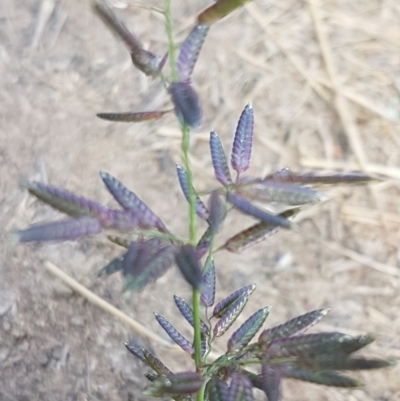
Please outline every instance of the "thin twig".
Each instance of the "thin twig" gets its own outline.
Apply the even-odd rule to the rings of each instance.
[[[300,234],[314,241],[319,243],[325,247],[346,257],[356,261],[373,269],[374,270],[393,276],[398,277],[400,276],[400,269],[394,266],[383,263],[378,262],[368,257],[350,249],[345,248],[340,245],[336,243],[330,242],[323,240],[318,237],[309,235],[303,232]]]
[[[328,160],[309,157],[300,159],[300,165],[304,167],[312,168],[327,169],[338,169],[349,172],[358,170],[358,163],[352,162],[346,162],[338,160]],[[370,163],[368,162],[365,166],[365,172],[371,174],[377,174],[396,179],[400,179],[400,168],[378,164]]]
[[[379,225],[379,213],[375,210],[366,208],[351,206],[344,205],[340,210],[344,217],[350,220],[355,221],[366,223],[366,224]],[[388,223],[392,223],[400,226],[400,215],[392,213],[385,213],[384,216]]]
[[[155,334],[144,326],[127,315],[91,291],[71,277],[65,273],[52,263],[47,260],[44,265],[47,271],[59,278],[74,291],[95,305],[114,316],[132,328],[137,333],[167,348],[172,348],[177,349],[178,347],[171,344]]]

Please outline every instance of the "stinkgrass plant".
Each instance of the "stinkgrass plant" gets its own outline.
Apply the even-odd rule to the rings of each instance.
[[[364,357],[357,352],[375,340],[372,334],[353,336],[337,332],[303,334],[328,313],[329,309],[319,309],[304,314],[275,327],[262,329],[271,309],[266,305],[254,313],[228,337],[225,353],[216,358],[211,358],[214,339],[224,335],[242,312],[257,285],[249,283],[215,304],[215,288],[216,276],[213,256],[218,250],[237,253],[282,229],[298,230],[292,218],[300,212],[302,206],[325,200],[326,196],[314,188],[320,184],[359,184],[373,181],[372,177],[362,174],[345,174],[321,175],[310,173],[297,173],[284,169],[264,177],[253,177],[245,174],[250,164],[254,119],[252,103],[246,105],[238,120],[229,162],[217,133],[211,130],[209,143],[212,163],[217,184],[214,190],[200,194],[194,189],[189,150],[190,129],[200,127],[202,116],[200,101],[192,84],[192,74],[203,43],[212,24],[243,4],[246,0],[219,0],[198,15],[197,24],[180,47],[179,54],[175,57],[176,46],[173,39],[169,0],[165,0],[163,9],[151,9],[163,13],[168,41],[168,50],[165,56],[158,56],[147,50],[103,2],[93,2],[93,9],[106,24],[128,46],[134,66],[147,75],[162,79],[169,94],[182,132],[182,161],[176,167],[178,181],[188,204],[188,238],[181,238],[170,231],[159,217],[136,195],[110,174],[102,171],[100,175],[106,188],[120,205],[120,209],[112,209],[62,189],[38,182],[25,182],[21,185],[43,202],[67,215],[65,220],[35,225],[11,234],[18,242],[71,240],[112,230],[109,240],[123,248],[123,252],[99,271],[98,277],[121,272],[125,279],[124,292],[142,291],[146,285],[160,277],[173,265],[177,266],[192,289],[191,306],[176,294],[173,299],[182,317],[193,327],[193,338],[187,339],[163,316],[156,313],[155,318],[172,340],[193,358],[192,371],[173,372],[149,351],[134,344],[125,344],[127,349],[148,367],[145,374],[149,384],[142,392],[150,396],[186,400],[232,401],[253,399],[253,389],[261,389],[269,401],[279,400],[282,378],[289,378],[336,387],[359,387],[360,382],[340,372],[345,371],[383,368],[392,365],[391,361]],[[258,222],[234,235],[221,245],[215,245],[218,232],[229,214],[235,210],[252,217]],[[169,109],[121,113],[99,113],[98,117],[112,121],[139,122],[161,118]],[[275,214],[257,205],[273,203],[284,205],[282,213]],[[198,219],[205,221],[208,227],[201,238],[196,237]],[[162,72],[168,58],[170,73]],[[208,204],[201,200],[208,195]]]

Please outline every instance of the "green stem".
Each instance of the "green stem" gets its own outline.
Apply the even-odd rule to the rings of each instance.
[[[204,382],[201,388],[198,392],[196,396],[196,401],[203,401],[204,399],[205,387],[206,389],[207,382]]]
[[[196,245],[196,218],[195,199],[195,195],[193,189],[193,175],[191,170],[190,161],[190,140],[190,133],[189,128],[184,122],[181,126],[182,134],[182,155],[184,168],[186,172],[187,182],[189,190],[189,239],[190,243],[194,246]]]
[[[170,5],[171,0],[165,0],[164,7],[165,23],[165,27],[167,35],[168,45],[168,56],[170,68],[171,78],[171,82],[175,82],[178,80],[175,62],[175,45],[173,37],[172,17],[171,14],[171,3]]]
[[[196,246],[196,218],[195,195],[193,189],[193,177],[190,162],[190,131],[188,126],[184,123],[181,124],[182,140],[182,159],[187,178],[187,182],[189,189],[189,241],[191,245]],[[201,350],[200,312],[200,294],[198,290],[193,289],[192,300],[194,327],[194,347],[195,351],[194,358],[197,372],[201,370],[202,363]],[[168,39],[168,55],[171,73],[171,82],[178,82],[178,76],[176,68],[175,53],[175,44],[173,38],[173,32],[171,12],[171,0],[165,0],[164,5],[165,21],[166,31]],[[204,385],[196,397],[197,401],[203,401],[205,388]]]
[[[186,124],[182,124],[181,127],[183,136],[182,137],[182,155],[184,168],[186,172],[187,180],[189,191],[189,241],[194,247],[196,244],[196,220],[195,199],[195,195],[193,189],[193,180],[190,162],[189,135],[190,133],[189,128]],[[199,300],[200,294],[198,290],[193,289],[192,300],[192,304],[194,323],[194,343],[195,353],[194,357],[197,370],[199,370],[202,363],[201,352],[201,343],[200,320],[200,305]]]

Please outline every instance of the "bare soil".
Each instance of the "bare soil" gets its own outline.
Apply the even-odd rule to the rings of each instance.
[[[49,261],[164,339],[164,334],[153,318],[153,310],[165,315],[188,335],[190,328],[178,322],[172,299],[173,293],[189,299],[189,289],[175,268],[140,294],[121,299],[122,280],[117,276],[102,280],[94,278],[95,273],[120,251],[101,236],[76,242],[19,246],[8,242],[4,233],[40,221],[48,221],[61,217],[22,191],[17,184],[24,179],[45,181],[110,205],[112,201],[97,175],[100,169],[113,174],[146,201],[172,231],[186,236],[186,206],[175,176],[175,164],[180,158],[179,128],[172,113],[155,122],[139,124],[108,123],[95,118],[99,111],[131,111],[171,106],[162,85],[133,69],[127,51],[91,12],[88,1],[6,0],[0,1],[0,223],[2,239],[0,273],[0,401],[143,400],[140,390],[144,387],[142,366],[124,349],[123,341],[133,341],[154,350],[175,371],[190,367],[190,359],[170,351],[157,352],[157,344],[142,337],[121,321],[79,296],[44,268]],[[255,0],[211,28],[194,74],[194,85],[201,98],[204,111],[203,128],[192,135],[193,166],[197,189],[215,186],[207,143],[209,130],[215,128],[228,151],[236,122],[245,104],[252,100],[256,121],[251,174],[259,176],[287,166],[296,171],[365,171],[384,178],[383,182],[366,187],[350,187],[326,190],[331,200],[309,208],[299,215],[300,233],[282,232],[238,256],[221,252],[216,255],[219,300],[240,286],[258,282],[258,287],[246,309],[242,321],[261,306],[273,306],[268,324],[272,325],[316,308],[329,307],[332,311],[314,330],[335,330],[355,334],[375,332],[378,340],[368,348],[368,355],[400,358],[400,300],[399,289],[400,247],[400,3],[396,0],[300,2]],[[283,386],[283,400],[356,401],[400,401],[400,365],[388,370],[361,373],[365,388],[353,390],[334,389],[288,381]],[[161,54],[167,49],[162,18],[156,13],[134,7],[126,0],[111,3],[121,8],[117,13],[151,50]],[[173,3],[176,39],[183,40],[193,25],[193,16],[209,2],[193,0]],[[232,215],[225,224],[221,239],[252,223],[241,215]]]

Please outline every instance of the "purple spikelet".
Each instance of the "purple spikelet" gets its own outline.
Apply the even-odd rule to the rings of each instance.
[[[145,363],[151,368],[159,375],[167,375],[172,373],[170,369],[165,365],[155,356],[144,348],[141,348],[142,353],[145,359]]]
[[[181,124],[186,124],[190,127],[195,129],[200,127],[202,118],[202,112],[199,99],[197,94],[194,90],[188,83],[182,82],[173,82],[168,89],[173,104],[175,109],[175,113],[177,117]]]
[[[211,229],[211,235],[215,235],[219,230],[221,225],[225,218],[227,214],[226,207],[226,202],[222,201],[218,191],[214,190],[211,194],[209,200],[209,213],[210,213],[208,221]]]
[[[236,299],[226,310],[222,317],[218,321],[214,327],[213,332],[215,337],[222,336],[228,330],[238,317],[243,310],[249,298],[250,297],[246,293]]]
[[[49,185],[37,182],[26,182],[21,185],[26,188],[31,194],[35,196],[43,202],[60,211],[72,217],[80,217],[84,216],[96,218],[106,225],[110,217],[110,209],[95,202],[74,194],[66,190]]]
[[[216,178],[222,185],[227,186],[232,184],[232,180],[228,165],[224,151],[219,138],[215,131],[211,131],[210,136],[210,148],[212,160],[213,165]]]
[[[229,390],[227,384],[216,376],[213,376],[207,385],[207,390],[206,390],[210,401],[229,401]]]
[[[267,397],[268,401],[279,401],[280,397],[280,391],[281,375],[278,368],[267,365],[262,365],[262,379],[263,389]]]
[[[292,172],[288,168],[284,168],[274,173],[267,176],[263,180],[285,183],[289,183],[307,185],[325,184],[329,185],[334,184],[363,184],[368,183],[373,181],[377,181],[377,179],[368,175],[358,173],[356,174],[340,174],[322,175],[318,175],[314,173],[304,173],[304,174]]]
[[[141,122],[155,120],[161,118],[165,114],[170,111],[147,111],[145,112],[133,112],[117,113],[113,113],[105,112],[96,114],[96,116],[102,119],[110,121],[123,122]]]
[[[206,24],[210,25],[223,18],[242,5],[249,0],[217,0],[201,12],[197,17],[198,23]]]
[[[109,7],[102,1],[95,1],[93,4],[93,9],[114,34],[118,36],[124,43],[130,52],[133,64],[140,70],[151,77],[159,74],[166,60],[166,56],[162,58],[150,52],[143,49],[142,45],[135,35],[129,31],[126,27],[117,17]]]
[[[177,70],[180,83],[181,82],[190,83],[192,74],[194,67],[199,55],[202,46],[210,26],[198,24],[193,29],[183,44],[180,51],[177,62]]]
[[[349,377],[344,376],[336,372],[326,371],[314,371],[298,369],[293,367],[287,367],[283,372],[283,376],[285,377],[312,383],[345,388],[362,387],[362,383],[359,381]]]
[[[172,265],[174,260],[176,247],[167,243],[162,242],[158,239],[153,238],[143,242],[132,242],[127,252],[124,256],[123,263],[123,269],[126,280],[125,291],[140,291],[148,284],[153,282],[164,274]]]
[[[327,195],[316,191],[310,188],[298,185],[291,184],[266,180],[255,180],[253,183],[249,182],[242,186],[237,187],[238,193],[247,198],[261,202],[276,202],[288,205],[301,205],[323,201],[328,199]]]
[[[280,325],[264,331],[261,334],[259,338],[259,342],[264,343],[269,343],[275,339],[289,337],[300,334],[307,330],[314,325],[320,321],[329,311],[329,309],[320,309],[305,314],[297,317],[286,322]]]
[[[140,359],[142,362],[146,363],[146,359],[144,355],[143,350],[141,347],[134,346],[127,343],[124,343],[125,346],[129,352],[133,354],[136,358]]]
[[[215,290],[216,280],[215,271],[215,267],[213,259],[210,259],[209,263],[205,267],[205,272],[203,276],[202,285],[202,291],[200,295],[200,301],[204,306],[209,307],[214,304],[215,296]]]
[[[174,299],[175,303],[182,315],[193,328],[194,326],[194,320],[193,311],[192,309],[183,299],[176,295],[174,295]],[[210,331],[209,330],[207,326],[204,322],[200,320],[200,331],[205,334],[206,334]]]
[[[74,218],[48,223],[33,225],[24,230],[13,231],[10,235],[10,239],[20,243],[38,241],[75,240],[81,237],[97,234],[101,231],[101,227],[100,223],[97,219],[88,217],[83,217],[79,218]]]
[[[281,216],[272,214],[255,206],[250,202],[246,199],[239,195],[228,192],[227,196],[227,200],[236,208],[242,212],[246,214],[254,217],[262,221],[272,225],[279,226],[285,228],[292,228],[293,226],[291,222],[287,219]]]
[[[123,184],[107,173],[101,171],[100,175],[104,183],[109,191],[116,200],[125,210],[129,212],[138,219],[139,225],[143,228],[156,228],[163,232],[168,232],[168,231],[162,221],[148,208],[146,204],[139,199],[136,194],[126,188]]]
[[[239,253],[243,250],[250,246],[254,245],[264,239],[268,236],[276,233],[280,229],[275,225],[264,222],[260,222],[240,232],[232,237],[224,244],[224,248],[229,251],[235,253]],[[292,217],[298,213],[300,209],[291,209],[277,215],[284,218],[288,218]]]
[[[107,276],[123,270],[124,266],[123,264],[124,262],[124,256],[126,255],[122,255],[115,258],[97,273],[97,277]]]
[[[139,226],[139,219],[137,213],[133,211],[110,210],[109,214],[110,216],[107,222],[101,225],[105,228],[109,228],[124,232],[128,232],[138,228]]]
[[[198,289],[201,287],[202,279],[202,272],[197,257],[196,252],[193,246],[189,244],[186,244],[181,246],[175,255],[175,260],[182,274],[188,283],[194,288]]]
[[[204,379],[202,376],[195,372],[188,372],[171,373],[165,376],[161,376],[155,377],[151,384],[143,390],[143,394],[154,397],[161,397],[165,398],[167,396],[180,400],[184,400],[193,399],[187,395],[197,393],[202,386]]]
[[[234,372],[231,377],[231,383],[229,389],[228,401],[253,401],[253,386],[250,380],[244,375],[238,372]]]
[[[155,312],[155,316],[158,322],[161,326],[175,343],[179,345],[183,350],[191,354],[195,351],[192,345],[162,316]]]
[[[248,169],[250,164],[250,159],[252,147],[252,142],[254,119],[252,104],[250,102],[243,111],[241,115],[237,126],[233,144],[232,152],[231,157],[231,164],[233,168],[237,171],[238,175]]]
[[[213,316],[216,317],[222,317],[232,304],[239,298],[243,296],[249,297],[254,291],[257,285],[253,284],[241,288],[238,290],[234,292],[224,299],[215,305],[214,309],[213,310]]]
[[[247,345],[258,331],[261,327],[265,321],[270,311],[270,307],[266,307],[261,309],[254,314],[241,325],[238,330],[235,331],[229,340],[227,348],[229,352],[234,352],[239,351]]]
[[[210,225],[198,242],[196,246],[196,254],[198,259],[200,259],[207,253],[212,239],[214,235],[214,234],[212,229]]]
[[[179,182],[183,193],[185,197],[188,201],[189,203],[189,188],[187,180],[187,175],[185,170],[178,163],[176,166]],[[192,193],[194,194],[195,198],[195,205],[196,213],[200,218],[204,220],[208,220],[209,216],[209,212],[204,204],[201,200],[197,195],[193,187],[192,189]]]

